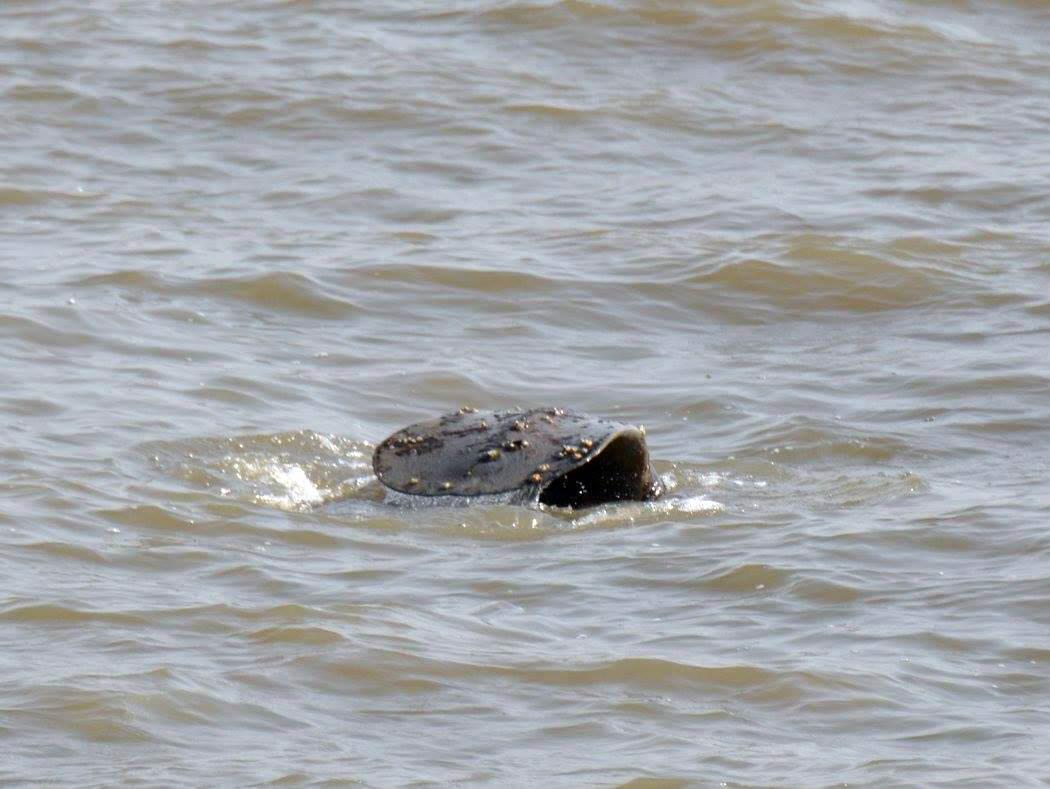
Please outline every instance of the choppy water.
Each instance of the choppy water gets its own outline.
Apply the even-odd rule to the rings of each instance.
[[[4,785],[557,786],[1043,786],[1050,777],[1050,73],[1050,7],[1042,2],[763,0],[540,2],[55,2],[0,4],[0,322],[4,384],[0,393],[0,780]],[[460,406],[558,405],[645,424],[669,499],[565,514],[501,506],[425,510],[387,506],[369,468],[370,445],[400,426]]]

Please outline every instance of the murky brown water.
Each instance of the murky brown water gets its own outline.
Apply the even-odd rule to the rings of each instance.
[[[55,2],[0,4],[0,316],[4,385],[0,391],[0,782],[5,785],[556,786],[1044,786],[1050,777],[1050,13],[1046,2],[675,1],[525,2]],[[557,405],[645,424],[669,497],[565,515],[506,506],[415,510],[386,505],[369,468],[371,445],[398,426],[460,406]]]

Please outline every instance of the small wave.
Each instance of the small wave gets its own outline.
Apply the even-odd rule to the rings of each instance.
[[[194,524],[188,519],[180,517],[169,510],[153,505],[140,505],[123,508],[99,510],[95,513],[110,523],[118,524],[122,526],[129,526],[176,531],[183,531]]]
[[[14,719],[21,719],[23,729],[42,725],[48,728],[68,732],[85,741],[103,744],[129,744],[158,741],[142,724],[128,703],[130,695],[116,690],[97,690],[59,682],[28,687],[32,694],[26,701],[13,708],[5,710]]]
[[[756,453],[781,463],[799,463],[844,460],[854,460],[884,463],[909,453],[911,448],[905,441],[894,436],[859,433],[836,421],[828,421],[802,416],[793,416],[769,425],[763,425],[740,438],[734,454],[741,455]]]
[[[324,502],[325,498],[321,491],[308,476],[302,467],[293,463],[246,461],[235,460],[233,464],[237,474],[243,479],[253,479],[275,486],[283,492],[276,495],[263,493],[259,495],[259,500],[281,508],[296,509],[308,508]]]
[[[345,319],[356,314],[356,305],[332,294],[331,289],[300,273],[277,271],[255,275],[193,279],[138,270],[123,270],[105,274],[77,278],[68,284],[72,287],[106,287],[150,292],[165,296],[180,295],[192,297],[205,297],[242,302],[264,309],[326,319]]]
[[[857,457],[860,467],[850,468],[847,455],[837,459],[832,455],[825,459],[819,452],[813,460],[802,454],[793,457],[770,453],[770,459],[750,457],[732,457],[722,462],[718,470],[684,465],[676,466],[674,474],[683,490],[702,490],[698,505],[705,508],[708,496],[715,497],[721,509],[737,512],[780,511],[786,508],[796,511],[802,506],[815,512],[868,506],[922,493],[928,490],[928,485],[920,476],[906,469],[886,467],[884,462],[867,460],[863,454]]]
[[[660,520],[678,515],[709,515],[724,511],[726,505],[709,499],[703,495],[671,495],[656,501],[646,502],[619,502],[601,506],[585,511],[581,514],[573,514],[570,523],[574,528],[613,527],[627,525],[637,525]]]
[[[355,268],[351,277],[357,282],[366,277],[386,283],[402,283],[414,286],[438,287],[460,290],[512,294],[518,299],[522,294],[559,292],[569,281],[542,275],[533,271],[519,271],[510,269],[442,266],[411,264],[385,264]]]
[[[162,469],[192,484],[209,488],[220,497],[247,501],[288,510],[307,510],[324,503],[352,496],[373,479],[370,460],[371,446],[334,435],[325,435],[309,431],[207,439],[193,439],[182,442],[146,444],[143,448]]]
[[[707,588],[720,592],[741,593],[747,593],[777,588],[784,585],[787,581],[790,574],[786,571],[765,565],[755,564],[746,564],[726,569],[717,569],[712,573],[702,578],[699,583]]]
[[[98,341],[96,336],[86,331],[80,332],[69,331],[55,328],[46,323],[21,316],[0,313],[0,328],[11,329],[14,340],[52,347],[67,348],[74,348],[92,345]]]
[[[584,121],[593,113],[587,108],[533,102],[535,103],[515,103],[507,104],[504,108],[507,112],[549,119],[561,123],[571,123]]]
[[[269,644],[284,644],[299,645],[305,647],[322,647],[337,644],[346,640],[343,636],[331,630],[316,626],[276,626],[262,629],[246,634],[247,638],[253,641]]]
[[[822,245],[796,244],[779,261],[748,258],[717,263],[689,277],[689,284],[716,287],[727,295],[734,292],[764,298],[781,307],[788,307],[799,313],[808,314],[832,311],[857,312],[876,312],[911,308],[935,299],[943,292],[942,276],[916,267],[899,266],[888,259],[869,254]]]
[[[579,38],[598,32],[639,36],[650,30],[672,42],[713,51],[734,59],[811,50],[826,60],[829,48],[837,44],[843,47],[880,47],[889,52],[923,51],[944,40],[958,46],[990,46],[997,41],[975,27],[967,16],[945,19],[945,14],[899,14],[872,3],[843,2],[805,3],[794,0],[762,0],[750,3],[676,4],[601,2],[582,0],[558,0],[551,2],[518,1],[481,4],[461,10],[443,10],[422,14],[428,18],[469,17],[516,32],[570,30]]]
[[[86,565],[96,564],[101,565],[109,563],[109,558],[103,553],[83,545],[47,540],[18,544],[19,551],[27,551],[41,554],[46,557],[58,559],[74,559]]]
[[[79,624],[95,622],[129,626],[147,625],[150,620],[140,614],[122,611],[89,610],[51,603],[42,603],[20,604],[16,603],[0,610],[0,621],[23,622],[42,624]]]
[[[65,411],[66,407],[43,397],[30,398],[9,396],[0,398],[0,404],[5,412],[22,417],[54,417]]]
[[[188,289],[197,294],[235,299],[269,309],[331,319],[341,319],[350,317],[356,312],[353,304],[327,293],[325,288],[303,274],[284,272],[273,272],[257,276],[226,278],[211,278],[195,282]]]
[[[701,496],[695,496],[674,502],[668,502],[676,511],[687,513],[716,513],[725,510],[725,505]]]
[[[82,201],[93,196],[82,191],[74,191],[70,192],[44,189],[32,189],[0,186],[0,207],[32,206],[59,201]]]

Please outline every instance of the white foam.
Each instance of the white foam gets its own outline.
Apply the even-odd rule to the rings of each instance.
[[[725,505],[719,502],[708,499],[702,496],[695,496],[676,501],[674,509],[681,512],[694,513],[711,513],[720,512],[725,510]]]
[[[595,508],[571,520],[572,526],[586,526],[609,521],[624,521],[632,523],[638,518],[644,518],[646,513],[711,513],[720,512],[725,509],[725,505],[702,496],[694,496],[683,498],[667,498],[651,502],[620,502]]]
[[[268,468],[259,469],[262,473],[260,477],[280,488],[284,488],[284,493],[268,494],[260,494],[257,500],[284,509],[299,509],[324,503],[325,498],[322,492],[310,479],[302,467],[294,464],[271,463]]]

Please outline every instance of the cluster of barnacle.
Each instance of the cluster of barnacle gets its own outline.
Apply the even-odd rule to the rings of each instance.
[[[530,476],[530,480],[535,483],[540,482],[544,473],[548,472],[550,469],[550,464],[544,463],[537,467],[537,468]]]
[[[529,447],[529,440],[523,439],[512,439],[503,442],[501,446],[504,451],[512,452]],[[490,448],[481,452],[481,461],[494,461],[499,459],[502,455],[501,449],[497,448]]]
[[[594,441],[588,438],[584,438],[580,440],[580,445],[576,446],[569,444],[563,445],[559,453],[559,457],[567,458],[570,457],[574,460],[581,460],[593,447]]]
[[[566,412],[560,408],[549,408],[539,415],[539,419],[548,424],[555,424],[555,418],[565,416]]]
[[[414,435],[408,433],[389,439],[387,443],[397,455],[402,456],[407,453],[413,455],[417,455],[423,452],[431,451],[443,444],[443,440],[435,436],[426,434]]]
[[[390,444],[395,447],[410,447],[419,445],[426,441],[428,437],[421,435],[414,435],[406,434],[390,440]]]

